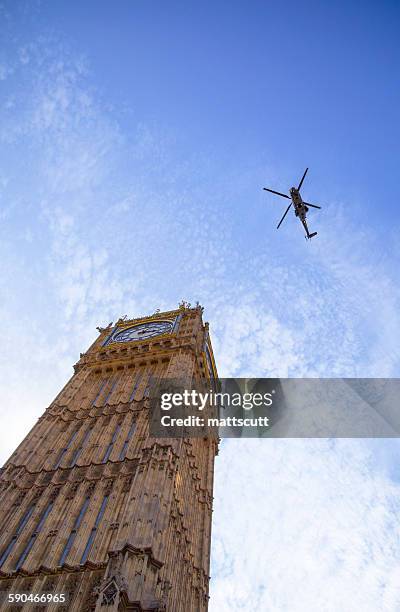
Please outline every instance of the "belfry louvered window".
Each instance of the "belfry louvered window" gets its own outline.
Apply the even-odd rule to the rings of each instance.
[[[102,519],[108,500],[107,494],[103,499],[102,503],[96,518],[95,523],[91,531],[87,542],[81,559],[80,564],[84,564],[87,559],[97,532],[98,527]]]
[[[130,403],[134,398],[136,392],[141,380],[142,376],[142,372],[139,371],[137,375],[136,376],[131,394],[129,400]]]
[[[92,406],[94,406],[101,394],[105,386],[108,381],[108,379],[105,379],[100,385],[100,387],[93,401],[92,402]]]
[[[53,506],[53,502],[49,502],[38,523],[27,544],[21,554],[17,562],[15,569],[16,571],[22,566],[26,559],[30,551],[31,550],[38,535],[41,531],[44,524]]]
[[[144,398],[148,398],[149,396],[150,391],[150,387],[152,379],[154,373],[154,369],[151,369],[148,375],[147,382],[143,395]]]
[[[122,448],[119,456],[119,460],[124,460],[129,443],[129,442],[135,430],[136,426],[136,422],[137,421],[133,420],[126,439]]]
[[[114,444],[119,432],[121,425],[117,424],[116,428],[110,442],[107,447],[106,451],[103,457],[102,462],[103,463],[107,462],[111,454]]]
[[[88,507],[90,499],[91,498],[87,497],[86,498],[74,523],[74,524],[63,551],[58,565],[60,566],[64,565],[66,559],[70,551],[75,539],[78,530]]]
[[[55,464],[53,469],[57,469],[60,465],[65,455],[71,446],[77,436],[78,430],[76,430],[72,435],[66,447],[63,448],[59,454],[58,458]]]
[[[75,452],[72,458],[70,463],[70,467],[73,467],[76,463],[88,439],[92,431],[91,427],[85,432],[85,434],[78,448]]]
[[[105,397],[103,401],[103,404],[107,404],[107,403],[111,396],[113,392],[118,381],[118,378],[116,378],[112,384]]]
[[[0,558],[0,568],[2,566],[12,551],[19,536],[22,532],[24,528],[31,516],[35,506],[31,505],[28,510],[27,510],[18,524],[14,534],[11,539],[8,545],[2,554]]]

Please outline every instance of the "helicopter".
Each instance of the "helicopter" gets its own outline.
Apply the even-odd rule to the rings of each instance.
[[[308,229],[306,217],[309,207],[320,209],[322,207],[303,201],[300,192],[303,182],[308,171],[307,167],[304,173],[297,188],[293,187],[289,190],[290,196],[268,188],[262,188],[265,190],[272,193],[291,200],[291,202],[287,208],[277,227],[278,230],[292,205],[293,205],[295,214],[300,220],[306,232],[305,239],[310,239],[317,235],[317,232],[310,233]]]

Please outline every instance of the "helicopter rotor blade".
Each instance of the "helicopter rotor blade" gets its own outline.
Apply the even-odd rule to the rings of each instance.
[[[316,206],[318,205],[311,204],[307,202],[303,201],[303,205],[304,204],[306,205],[314,208],[321,209],[321,206]]]
[[[292,203],[290,203],[286,210],[277,227],[278,230],[279,228],[287,214],[289,210],[292,205]]]
[[[271,189],[267,188],[264,187],[263,189],[267,191],[280,196],[285,198],[289,199],[291,198],[287,195],[280,192],[275,191]]]
[[[308,171],[308,169],[307,167],[300,182],[298,187],[298,191],[300,191],[302,185],[305,177]]]

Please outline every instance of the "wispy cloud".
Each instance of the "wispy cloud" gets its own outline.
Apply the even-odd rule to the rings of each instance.
[[[0,189],[3,347],[2,358],[2,411],[1,450],[5,459],[72,372],[71,365],[92,340],[95,327],[126,313],[132,315],[175,306],[181,298],[204,303],[221,376],[391,376],[399,373],[399,309],[398,273],[389,265],[371,232],[355,223],[349,210],[329,205],[318,219],[319,238],[311,245],[303,243],[298,226],[289,223],[278,235],[273,228],[276,210],[269,209],[258,193],[265,170],[259,160],[250,161],[247,170],[224,167],[224,160],[187,150],[165,127],[146,123],[129,108],[122,111],[94,82],[89,63],[55,37],[12,46],[0,75],[7,87],[0,109],[2,143]],[[398,489],[380,470],[374,469],[374,458],[360,442],[229,441],[223,443],[216,470],[211,610],[360,610],[394,610],[399,605],[395,588],[399,552],[392,543],[397,534]]]
[[[398,588],[400,552],[399,542],[400,532],[396,518],[400,503],[399,490],[374,464],[374,458],[364,441],[288,440],[224,440],[221,451],[222,464],[217,469],[213,540],[213,577],[211,583],[210,611],[262,610],[295,612],[304,610],[391,611],[400,606],[400,592]]]

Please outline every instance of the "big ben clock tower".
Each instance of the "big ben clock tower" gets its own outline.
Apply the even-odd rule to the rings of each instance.
[[[208,607],[208,592],[214,458],[217,451],[217,440],[210,438],[158,439],[149,437],[149,380],[164,377],[185,379],[217,377],[207,326],[202,320],[202,307],[183,304],[178,309],[131,320],[123,319],[101,331],[99,337],[77,363],[72,377],[3,467],[0,479],[0,610],[110,611],[131,610],[138,612],[205,612]]]

